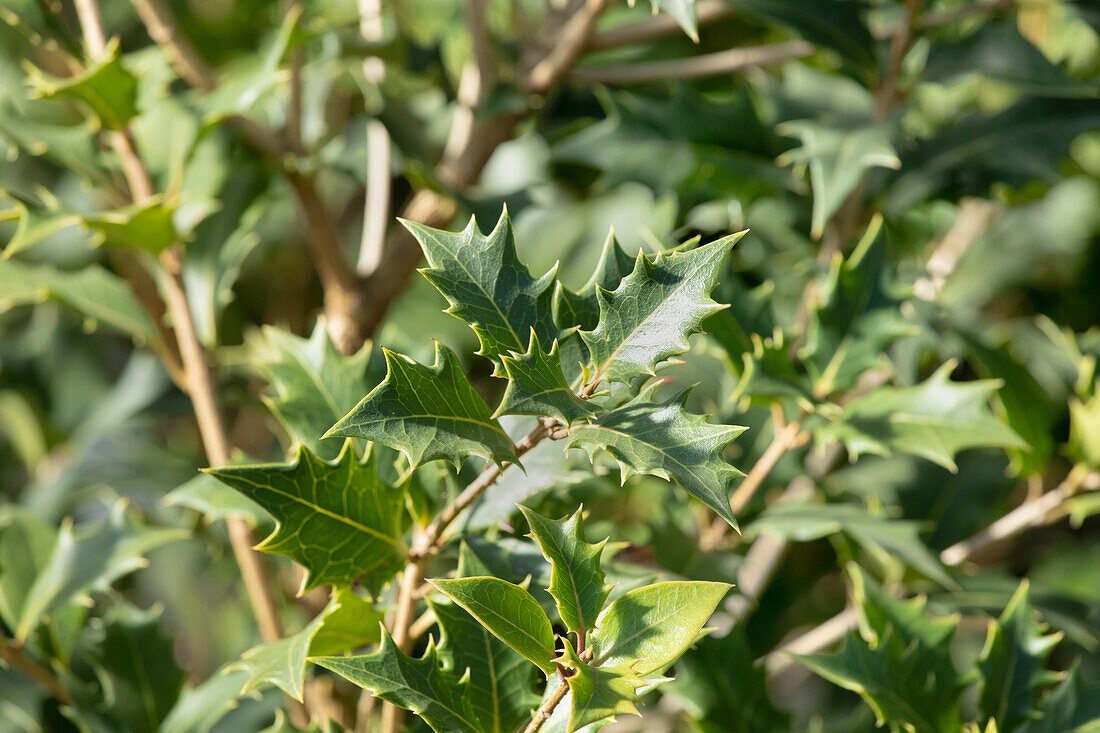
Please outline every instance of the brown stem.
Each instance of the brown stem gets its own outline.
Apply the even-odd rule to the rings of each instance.
[[[723,51],[677,59],[619,65],[593,66],[574,70],[568,75],[571,80],[584,82],[606,84],[622,84],[647,83],[671,79],[690,79],[719,75],[781,61],[806,57],[815,52],[815,46],[805,41],[797,40],[763,45],[734,48]]]
[[[782,456],[789,450],[806,442],[809,436],[801,432],[801,422],[795,421],[777,429],[771,442],[730,499],[731,510],[735,515],[741,512],[761,487]],[[729,524],[720,518],[716,518],[701,538],[699,544],[703,552],[710,552],[719,544],[729,530]]]
[[[878,121],[884,120],[897,103],[897,88],[903,61],[912,39],[921,7],[921,0],[905,0],[905,17],[894,33],[891,42],[886,76],[876,93],[874,118]]]
[[[593,33],[586,46],[586,51],[598,51],[641,43],[669,36],[682,34],[683,30],[676,19],[669,15],[663,14],[643,21],[626,24],[599,32]],[[697,23],[700,27],[727,17],[737,12],[732,5],[721,0],[702,0],[696,4],[696,15]]]
[[[536,733],[550,716],[559,703],[563,700],[569,689],[568,681],[563,678],[559,683],[553,694],[542,703],[536,712],[532,720],[524,730],[524,733]]]
[[[70,704],[72,699],[68,692],[51,672],[27,657],[22,646],[13,641],[5,640],[0,642],[0,661],[21,671],[50,693],[50,695],[63,704]]]
[[[216,79],[214,74],[188,40],[180,33],[174,16],[170,8],[161,0],[130,0],[153,41],[162,48],[169,62],[180,76],[190,85],[202,91],[211,91],[216,85]]]
[[[300,47],[290,52],[288,62],[290,74],[289,85],[289,93],[284,134],[289,149],[299,153],[303,152],[301,123],[302,119],[302,77],[303,51]],[[283,10],[284,16],[296,11],[300,12],[301,0],[283,0]]]

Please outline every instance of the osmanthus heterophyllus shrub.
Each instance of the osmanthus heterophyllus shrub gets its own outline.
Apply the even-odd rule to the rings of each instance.
[[[276,528],[259,549],[289,556],[305,567],[304,591],[325,584],[344,590],[358,585],[377,594],[401,573],[392,625],[378,631],[376,615],[365,613],[349,647],[380,636],[380,650],[370,655],[318,656],[314,645],[330,623],[348,623],[338,601],[295,637],[255,648],[238,665],[252,674],[248,686],[270,681],[300,698],[307,661],[333,671],[394,705],[413,711],[437,731],[501,731],[559,725],[570,731],[605,723],[618,714],[634,712],[637,696],[667,681],[662,675],[697,638],[730,585],[677,579],[632,587],[607,585],[601,562],[607,543],[589,544],[580,511],[559,521],[522,509],[532,537],[552,568],[546,590],[494,576],[470,548],[462,544],[453,578],[438,574],[423,585],[426,570],[445,571],[439,559],[460,539],[456,521],[508,472],[522,472],[530,451],[584,449],[595,467],[604,452],[617,462],[623,478],[645,473],[672,480],[736,528],[726,489],[739,472],[722,455],[744,428],[715,424],[685,408],[689,390],[658,397],[657,369],[689,349],[689,338],[707,317],[724,308],[709,297],[729,253],[743,233],[654,255],[639,253],[632,263],[610,236],[589,284],[573,293],[556,280],[554,269],[536,278],[517,257],[511,221],[505,211],[490,234],[481,234],[474,220],[458,234],[409,223],[430,265],[421,272],[449,300],[451,313],[471,326],[496,376],[508,382],[494,410],[474,388],[454,353],[439,341],[430,366],[385,349],[386,377],[325,432],[325,442],[352,438],[331,462],[301,443],[293,463],[214,468],[208,472],[261,506],[276,519]],[[419,656],[409,656],[422,597],[440,632]],[[535,425],[524,435],[510,436],[498,419],[507,415],[533,416]],[[485,468],[457,492],[428,485],[434,480],[457,488],[465,465],[480,462]],[[292,429],[311,429],[311,424],[289,416]],[[554,599],[555,613],[544,610],[545,592]],[[348,385],[336,384],[324,388],[346,394]],[[534,674],[546,687],[540,703]]]

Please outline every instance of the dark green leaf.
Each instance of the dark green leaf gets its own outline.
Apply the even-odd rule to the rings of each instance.
[[[578,397],[566,382],[561,365],[558,342],[554,342],[548,354],[543,351],[536,334],[532,330],[530,345],[525,353],[513,353],[501,356],[501,361],[509,381],[504,394],[493,416],[516,414],[554,417],[567,424],[579,419],[593,415],[594,411],[588,402]]]
[[[467,379],[454,353],[437,341],[434,366],[427,367],[386,349],[387,377],[353,409],[330,429],[324,437],[339,436],[368,439],[400,450],[414,467],[435,459],[444,459],[459,467],[471,454],[501,463],[516,460],[511,440],[493,417],[489,408]]]
[[[603,721],[614,721],[617,715],[630,714],[639,715],[635,704],[638,689],[647,685],[628,663],[616,666],[594,666],[582,661],[573,649],[571,643],[566,642],[560,664],[573,672],[567,679],[570,692],[570,712],[567,732],[572,733],[588,725]]]
[[[559,326],[564,329],[576,327],[588,330],[594,329],[599,323],[600,309],[597,293],[597,287],[611,292],[616,289],[623,278],[632,271],[635,262],[622,250],[615,237],[614,232],[610,232],[606,239],[595,269],[588,281],[575,294],[559,282],[554,298],[554,308],[555,318]]]
[[[30,77],[37,93],[47,99],[77,100],[87,105],[105,128],[121,131],[136,113],[137,79],[122,66],[117,39],[109,44],[102,60],[90,66],[78,75],[64,79],[54,79],[37,72]]]
[[[326,584],[343,587],[359,581],[376,591],[402,567],[406,551],[403,535],[404,495],[401,490],[383,483],[378,476],[372,453],[361,463],[348,443],[334,463],[325,462],[301,445],[293,462],[288,464],[264,464],[208,469],[208,473],[255,501],[276,519],[276,529],[257,548],[267,552],[292,557],[308,570],[302,586],[303,591]]]
[[[1029,721],[1018,729],[1019,733],[1093,733],[1100,728],[1100,684],[1084,679],[1079,668],[1075,666],[1069,673],[1065,680],[1044,698],[1037,711],[1038,717]]]

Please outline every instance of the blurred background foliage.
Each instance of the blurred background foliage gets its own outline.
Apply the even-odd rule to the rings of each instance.
[[[789,420],[810,406],[810,443],[786,451],[742,517],[746,538],[784,536],[767,578],[731,631],[705,640],[676,667],[681,680],[649,701],[644,730],[871,730],[875,718],[856,696],[768,653],[844,610],[854,586],[844,567],[855,560],[893,586],[927,594],[937,615],[961,612],[952,653],[972,661],[1023,577],[1045,623],[1065,635],[1048,667],[1100,678],[1100,537],[1095,496],[1076,495],[1019,536],[984,548],[948,575],[939,554],[1080,468],[1086,489],[1100,466],[1100,408],[1096,370],[1100,336],[1100,9],[1064,0],[896,2],[892,0],[715,0],[657,3],[672,16],[616,2],[605,10],[571,66],[547,89],[531,89],[526,58],[550,36],[566,2],[487,0],[479,50],[461,0],[398,0],[382,3],[381,32],[364,40],[356,3],[186,0],[170,3],[181,33],[216,73],[215,90],[191,89],[126,0],[103,0],[102,23],[119,44],[108,61],[89,67],[74,7],[55,0],[0,0],[0,458],[0,584],[18,581],[15,539],[51,547],[57,528],[87,539],[115,531],[138,536],[148,568],[115,546],[110,566],[73,593],[107,600],[63,607],[36,640],[50,667],[100,689],[101,697],[66,709],[17,667],[0,668],[0,727],[4,730],[260,730],[282,703],[271,690],[234,701],[234,677],[213,675],[257,640],[221,519],[229,512],[249,515],[261,537],[271,522],[258,508],[236,505],[195,470],[207,464],[187,397],[154,354],[156,325],[128,289],[117,253],[137,250],[141,259],[183,240],[183,276],[199,341],[214,354],[232,444],[243,459],[282,459],[290,445],[280,404],[299,370],[346,384],[352,404],[384,375],[379,345],[430,361],[434,337],[456,350],[485,394],[500,394],[471,332],[443,311],[447,303],[408,266],[391,270],[397,216],[418,191],[452,202],[436,222],[495,221],[503,201],[514,219],[520,257],[537,273],[559,262],[562,282],[578,290],[593,270],[609,227],[627,252],[658,250],[747,228],[718,287],[730,309],[715,316],[669,379],[696,387],[691,404],[720,422],[750,426],[727,457],[747,472],[774,439],[776,408]],[[700,507],[653,477],[588,476],[554,463],[488,496],[466,525],[511,548],[516,496],[539,495],[544,512],[557,516],[584,502],[591,536],[626,542],[620,576],[664,573],[711,580],[738,579],[749,543],[729,539],[717,552],[699,552]],[[954,381],[998,380],[992,408],[1021,439],[1008,451],[978,447],[939,462],[918,450],[858,448],[828,424],[857,394],[918,385],[946,363]],[[314,324],[329,307],[310,243],[316,235],[295,194],[295,174],[313,183],[348,264],[359,260],[372,156],[368,128],[380,120],[388,134],[383,215],[389,241],[364,297],[387,290],[368,353],[347,365]],[[142,655],[157,659],[157,711],[142,724],[123,718],[128,662],[111,656],[114,635],[141,639]],[[128,208],[118,160],[95,132],[128,124],[161,197]],[[440,163],[459,115],[478,125],[508,124],[469,175],[454,177]],[[301,127],[279,155],[256,151],[233,123],[241,115],[275,131]],[[297,573],[282,557],[273,564],[286,625],[300,628],[310,607],[294,601]],[[474,106],[462,98],[462,78],[481,50],[491,71]],[[798,516],[783,496],[793,490],[815,502]],[[856,248],[865,231],[882,225],[872,247]],[[10,637],[19,621],[0,613]],[[288,102],[300,87],[300,115]]]

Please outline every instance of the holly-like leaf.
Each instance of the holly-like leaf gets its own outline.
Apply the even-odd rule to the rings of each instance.
[[[83,216],[83,223],[95,233],[94,244],[140,252],[161,253],[182,239],[173,222],[175,206],[166,204],[162,196],[155,196],[143,202],[112,211],[102,212]]]
[[[110,509],[107,517],[91,526],[75,531],[70,521],[62,525],[50,557],[26,593],[15,630],[15,639],[24,642],[46,614],[88,593],[104,591],[117,579],[146,565],[145,554],[154,548],[187,536],[185,531],[173,529],[154,529],[138,526],[126,518],[126,501],[120,499]]]
[[[810,120],[787,121],[777,127],[777,131],[784,136],[800,138],[801,146],[785,153],[778,159],[782,165],[795,163],[808,166],[813,197],[811,235],[816,239],[821,237],[828,221],[858,184],[867,170],[876,167],[899,169],[901,163],[891,143],[892,128],[887,125],[877,124],[854,128],[835,128]]]
[[[9,199],[13,202],[12,206],[0,212],[0,221],[17,221],[16,229],[3,249],[3,257],[9,257],[21,251],[28,249],[68,227],[80,224],[80,217],[67,211],[62,211],[53,198],[44,196],[46,206],[42,208],[11,191],[0,191],[0,197]]]
[[[946,587],[956,586],[939,561],[921,540],[919,523],[870,514],[862,508],[847,504],[822,504],[796,501],[779,503],[765,510],[745,531],[746,537],[754,538],[765,533],[773,533],[797,542],[808,542],[843,532],[874,555],[886,558],[895,558]]]
[[[537,336],[532,330],[529,347],[525,353],[512,353],[501,357],[502,364],[509,381],[500,404],[493,415],[497,416],[511,414],[555,417],[567,424],[579,419],[593,415],[594,411],[587,401],[577,396],[567,383],[561,367],[559,344],[555,341],[548,353],[543,351]]]
[[[605,381],[626,383],[638,376],[652,374],[657,364],[688,349],[688,336],[698,330],[703,319],[724,307],[710,298],[722,265],[733,246],[746,232],[741,232],[686,252],[660,253],[653,259],[639,252],[633,271],[621,281],[614,291],[595,288],[600,310],[600,321],[593,330],[579,332],[591,355],[590,383]]]
[[[539,705],[539,696],[534,692],[537,672],[528,661],[496,637],[485,627],[456,604],[447,602],[437,602],[429,599],[428,603],[435,616],[440,629],[439,655],[450,671],[457,674],[468,673],[467,699],[485,731],[514,731],[528,720],[532,710]]]
[[[490,409],[465,376],[455,353],[437,341],[434,366],[428,367],[388,350],[383,349],[388,369],[386,379],[326,433],[325,437],[338,436],[367,439],[399,450],[407,457],[412,468],[437,458],[447,460],[457,467],[471,454],[501,463],[516,460],[511,440],[491,413]]]
[[[239,693],[243,694],[268,684],[276,686],[300,702],[303,696],[307,655],[314,637],[325,622],[325,618],[335,610],[337,604],[331,603],[297,634],[261,644],[245,652],[240,659],[226,667],[226,672],[243,671],[249,673]]]
[[[726,490],[731,479],[743,474],[722,459],[721,455],[728,444],[744,431],[744,427],[709,424],[703,417],[689,413],[685,408],[690,389],[664,403],[651,403],[652,388],[644,391],[630,402],[598,416],[593,422],[572,427],[567,447],[584,446],[592,457],[597,450],[605,450],[619,462],[623,481],[635,473],[645,473],[675,481],[733,526],[738,526],[731,510]]]
[[[495,636],[545,672],[548,676],[554,673],[555,642],[552,625],[539,604],[529,592],[522,587],[494,577],[485,576],[454,579],[438,579],[431,581],[434,586],[473,616]]]
[[[47,99],[70,100],[83,102],[99,120],[104,128],[118,130],[125,128],[129,121],[136,113],[138,80],[121,64],[118,40],[114,39],[109,43],[102,60],[91,65],[81,73],[70,78],[56,79],[36,71],[30,75],[29,79],[38,95]]]
[[[1000,385],[995,381],[984,380],[962,383],[949,381],[956,362],[947,362],[923,383],[910,387],[882,387],[850,403],[839,417],[817,432],[820,440],[835,440],[843,442],[854,459],[865,452],[887,456],[895,452],[917,455],[928,459],[952,471],[958,471],[953,457],[961,450],[979,447],[1027,448],[1027,444],[989,410],[989,400]]]
[[[592,628],[606,600],[610,587],[604,584],[605,574],[599,564],[606,540],[596,544],[587,543],[583,525],[582,509],[578,509],[573,515],[562,520],[552,520],[525,507],[520,507],[531,530],[531,535],[536,541],[552,568],[550,585],[547,590],[556,601],[560,617],[568,629],[577,633],[579,638],[584,638],[588,629]]]
[[[435,229],[410,221],[401,220],[420,244],[430,266],[420,271],[446,298],[451,305],[446,311],[466,322],[479,338],[481,349],[478,353],[494,361],[497,375],[501,374],[499,357],[510,352],[524,353],[533,329],[542,343],[551,343],[561,335],[554,321],[552,304],[556,267],[536,279],[518,259],[510,217],[505,209],[489,236],[481,234],[473,217],[463,231],[455,233]]]
[[[179,696],[185,675],[172,657],[173,640],[159,632],[160,611],[141,611],[127,604],[113,605],[104,622],[103,637],[97,645],[95,661],[98,676],[110,691],[110,702],[105,714],[121,729],[138,733],[156,733]]]
[[[665,12],[674,19],[684,32],[688,36],[698,44],[699,39],[695,0],[649,0],[654,14]]]
[[[310,658],[313,663],[337,673],[357,685],[370,690],[377,697],[414,712],[438,733],[482,733],[486,730],[481,723],[466,693],[469,684],[460,673],[444,670],[434,641],[430,641],[422,657],[414,658],[400,651],[390,635],[384,631],[379,651],[369,655]]]
[[[147,314],[121,278],[96,265],[87,265],[79,270],[71,271],[61,270],[45,264],[40,265],[0,259],[0,313],[15,305],[33,304],[53,299],[84,314],[91,324],[100,322],[143,343],[152,343],[155,338],[154,327]]]
[[[340,654],[379,642],[384,612],[360,597],[350,588],[342,588],[333,591],[331,602],[331,607],[325,615],[321,626],[313,636],[308,650],[309,656],[324,656]]]
[[[377,473],[373,453],[360,463],[348,442],[339,457],[332,463],[325,462],[301,445],[292,463],[283,464],[261,464],[207,469],[208,473],[256,502],[276,519],[276,528],[257,548],[266,552],[291,557],[306,568],[302,591],[328,584],[343,588],[359,581],[376,591],[402,567],[406,550],[403,536],[404,512],[404,492],[382,482]]]
[[[554,298],[554,308],[555,318],[559,326],[564,329],[578,327],[585,330],[595,329],[599,322],[600,312],[597,288],[609,291],[615,290],[619,284],[633,269],[635,260],[627,255],[619,245],[612,230],[606,239],[595,269],[591,277],[577,292],[572,292],[559,282]]]
[[[889,725],[892,730],[919,733],[952,733],[960,729],[959,700],[965,681],[953,667],[948,646],[958,618],[934,618],[926,612],[924,599],[899,600],[892,597],[852,564],[849,568],[852,577],[855,599],[860,611],[860,633],[850,632],[839,652],[831,655],[794,655],[796,660],[835,684],[858,693],[873,710],[880,725]]]
[[[648,684],[627,664],[616,666],[594,666],[582,661],[573,649],[571,642],[566,641],[560,663],[573,673],[567,677],[570,694],[570,712],[567,731],[572,733],[588,725],[602,721],[614,721],[617,715],[628,714],[639,715],[635,704],[638,689]]]
[[[271,385],[275,395],[265,398],[265,403],[289,434],[325,460],[331,460],[340,453],[342,440],[322,440],[321,436],[337,421],[349,412],[370,389],[367,379],[367,365],[371,350],[367,346],[352,356],[343,356],[335,348],[322,321],[318,321],[309,339],[303,339],[281,329],[269,326],[264,327],[260,336],[249,340],[251,364]]]
[[[1100,683],[1084,680],[1079,668],[1074,666],[1063,681],[1044,698],[1037,711],[1037,717],[1027,722],[1018,729],[1019,733],[1061,733],[1069,731],[1076,733],[1092,733],[1100,728]]]
[[[253,527],[270,524],[270,517],[265,510],[242,493],[231,488],[210,475],[200,473],[167,494],[164,498],[165,505],[183,507],[202,513],[206,522],[212,522],[234,517],[241,518]]]
[[[589,635],[589,643],[594,649],[593,664],[602,667],[629,666],[640,678],[664,670],[678,658],[694,642],[715,608],[732,586],[726,583],[693,581],[670,581],[645,586],[625,593],[606,607],[597,620],[595,630]]]
[[[982,687],[978,706],[985,721],[995,721],[998,733],[1010,733],[1031,718],[1041,692],[1046,686],[1061,679],[1061,675],[1046,669],[1047,658],[1062,638],[1062,633],[1045,634],[1028,600],[1028,584],[1026,579],[1015,592],[999,618],[990,625],[985,645],[977,665],[982,677]]]

